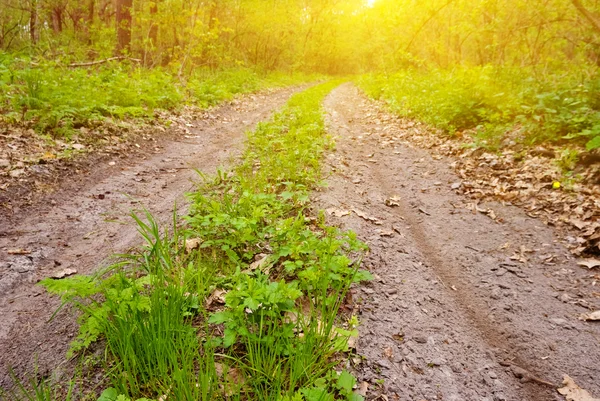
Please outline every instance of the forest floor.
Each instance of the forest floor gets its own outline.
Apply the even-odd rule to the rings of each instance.
[[[329,131],[336,139],[336,149],[325,158],[328,186],[312,194],[315,209],[324,209],[332,223],[354,231],[371,247],[364,266],[376,276],[374,280],[351,290],[356,312],[360,321],[359,336],[351,362],[362,392],[371,400],[565,400],[556,390],[567,374],[591,394],[600,395],[600,323],[580,319],[581,315],[600,308],[596,271],[582,268],[562,240],[564,233],[527,214],[524,209],[491,201],[472,207],[472,200],[457,189],[463,180],[455,173],[453,158],[414,144],[403,122],[387,114],[377,103],[369,101],[350,83],[336,88],[325,100]],[[210,174],[220,165],[229,163],[243,143],[243,132],[284,104],[292,89],[267,95],[247,96],[230,105],[212,110],[209,118],[196,121],[189,137],[170,140],[150,155],[120,159],[64,184],[56,195],[0,219],[0,386],[9,384],[8,366],[20,373],[32,368],[34,361],[46,373],[62,364],[70,340],[76,333],[76,323],[68,310],[62,310],[51,322],[47,321],[60,303],[33,284],[43,277],[92,272],[114,252],[122,252],[139,243],[136,228],[127,217],[130,209],[145,206],[163,221],[169,221],[174,201],[184,210],[183,193],[193,188],[194,168]]]

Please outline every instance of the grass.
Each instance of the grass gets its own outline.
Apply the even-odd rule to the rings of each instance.
[[[509,138],[527,146],[549,143],[573,146],[585,145],[589,151],[600,147],[600,100],[597,89],[600,85],[600,76],[581,70],[559,74],[537,75],[526,69],[513,69],[487,66],[449,70],[404,70],[391,75],[376,74],[363,76],[358,79],[359,86],[371,97],[386,101],[392,111],[403,117],[423,121],[451,135],[457,132],[468,131],[472,134],[475,144],[495,151],[501,147],[504,139]]]
[[[94,276],[76,276],[62,280],[45,280],[41,284],[81,311],[79,336],[72,344],[72,353],[80,353],[102,338],[105,349],[105,373],[110,383],[100,397],[102,401],[139,399],[178,400],[284,400],[295,401],[362,400],[353,390],[356,381],[352,375],[340,367],[351,336],[356,336],[357,318],[339,313],[351,284],[371,278],[368,273],[359,269],[361,255],[367,249],[352,232],[344,232],[325,223],[323,214],[314,215],[309,212],[309,192],[321,183],[320,157],[333,143],[324,130],[321,101],[337,83],[327,83],[293,96],[284,109],[249,135],[242,162],[230,171],[221,171],[213,178],[207,179],[191,194],[192,206],[184,220],[180,221],[174,216],[174,230],[162,233],[152,216],[135,217],[146,245],[140,252],[128,255],[121,262]],[[11,399],[27,399],[17,394]]]
[[[30,60],[0,53],[0,122],[21,125],[53,138],[69,138],[81,127],[94,128],[106,118],[148,120],[154,118],[156,110],[175,110],[185,104],[205,108],[233,98],[237,94],[248,93],[271,87],[286,86],[315,79],[317,77],[298,74],[287,75],[279,73],[260,74],[252,70],[243,68],[218,71],[198,70],[190,76],[182,77],[166,68],[147,69],[128,62],[112,62],[89,68],[67,68],[55,62],[43,61],[33,65]]]

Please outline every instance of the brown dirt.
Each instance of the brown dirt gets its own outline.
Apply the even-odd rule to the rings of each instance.
[[[331,174],[328,188],[315,196],[316,205],[331,212],[331,219],[342,227],[353,230],[371,246],[365,265],[377,276],[372,282],[354,290],[354,299],[359,302],[360,336],[355,350],[362,358],[353,358],[359,381],[370,383],[369,400],[383,394],[391,400],[562,400],[554,387],[543,382],[559,385],[565,373],[593,394],[600,395],[600,324],[578,320],[579,315],[592,309],[600,309],[598,299],[594,297],[595,273],[580,268],[552,230],[520,209],[491,202],[478,205],[484,209],[492,209],[502,223],[472,209],[471,201],[455,189],[461,181],[451,166],[453,160],[400,139],[392,142],[383,135],[394,122],[382,124],[377,117],[382,112],[377,105],[365,99],[353,85],[346,84],[333,91],[325,103],[329,118],[330,131],[337,136],[337,150],[327,159]],[[353,212],[343,218],[333,215],[337,210]]]
[[[219,108],[208,111],[205,118],[193,122],[184,135],[166,137],[145,147],[146,153],[128,154],[118,153],[96,154],[76,161],[77,173],[66,169],[57,191],[42,197],[28,196],[27,203],[14,199],[11,213],[0,216],[0,387],[10,386],[9,367],[19,375],[32,370],[34,364],[38,366],[39,374],[46,375],[64,361],[69,342],[76,333],[76,325],[71,312],[63,310],[52,321],[48,320],[59,305],[59,301],[46,295],[43,289],[34,284],[42,278],[48,277],[67,269],[75,269],[78,273],[87,274],[110,262],[110,255],[124,251],[140,243],[137,229],[129,215],[130,211],[146,208],[160,221],[168,224],[175,202],[180,210],[186,210],[184,193],[193,189],[196,175],[194,168],[211,175],[217,167],[228,164],[240,151],[245,132],[285,103],[294,90],[289,89],[276,92],[245,96]],[[15,250],[27,252],[23,255],[13,254]]]

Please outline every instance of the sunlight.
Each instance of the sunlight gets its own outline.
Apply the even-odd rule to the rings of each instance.
[[[369,7],[373,7],[377,0],[366,0],[368,8]]]

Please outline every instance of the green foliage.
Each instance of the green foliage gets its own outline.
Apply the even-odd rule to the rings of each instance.
[[[199,70],[182,82],[170,69],[149,69],[126,63],[107,63],[90,69],[82,68],[64,68],[57,63],[47,62],[33,67],[27,59],[21,60],[6,56],[0,58],[0,121],[25,123],[31,125],[41,134],[50,134],[54,137],[68,137],[79,127],[94,127],[100,121],[107,118],[120,120],[128,118],[147,120],[153,118],[156,110],[172,110],[187,104],[204,108],[232,98],[238,94],[254,92],[264,88],[300,82],[307,78],[303,76],[260,75],[248,69],[241,68],[214,72]]]
[[[600,105],[598,101],[596,88],[600,78],[594,77],[581,80],[574,74],[548,75],[540,79],[533,79],[533,74],[524,69],[494,68],[489,66],[482,68],[456,69],[451,71],[435,70],[424,72],[405,70],[391,76],[377,75],[367,75],[359,78],[359,85],[372,97],[385,100],[393,111],[404,117],[423,121],[450,134],[460,131],[471,130],[479,144],[492,149],[498,148],[508,133],[525,145],[530,145],[548,142],[565,143],[586,143],[589,150],[600,145]]]

